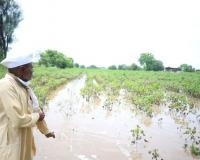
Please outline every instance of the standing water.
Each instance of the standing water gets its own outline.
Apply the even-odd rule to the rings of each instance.
[[[185,138],[180,130],[184,120],[175,116],[167,111],[161,109],[152,117],[147,117],[142,114],[137,114],[132,111],[133,106],[125,102],[123,93],[119,96],[119,101],[113,104],[112,107],[105,107],[105,103],[106,97],[97,98],[87,102],[80,94],[80,89],[84,87],[85,83],[86,77],[82,77],[71,82],[52,99],[49,103],[48,110],[45,118],[50,129],[54,131],[56,135],[56,139],[47,139],[36,130],[35,138],[37,149],[35,160],[148,160],[152,159],[177,160],[191,160],[196,159],[191,156],[190,152],[184,149]],[[133,132],[136,133],[140,128],[144,134],[138,136],[137,138],[133,136]]]

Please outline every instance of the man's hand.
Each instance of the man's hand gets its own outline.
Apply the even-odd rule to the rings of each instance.
[[[44,112],[40,112],[39,115],[39,120],[37,121],[42,121],[43,120],[45,116]]]
[[[55,138],[55,133],[53,132],[51,132],[45,135],[47,138],[53,137],[51,138]]]

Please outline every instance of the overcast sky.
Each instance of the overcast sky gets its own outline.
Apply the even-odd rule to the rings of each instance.
[[[177,67],[183,63],[191,64],[196,68],[200,68],[200,4],[199,0],[18,0],[23,12],[23,20],[15,31],[16,41],[12,46],[13,49],[9,52],[36,52],[48,49],[54,49],[59,51],[74,59],[74,61],[80,64],[89,65],[93,64],[99,66],[107,66],[112,65],[138,63],[138,59],[141,53],[147,52],[151,52],[155,58],[162,61],[165,66]]]

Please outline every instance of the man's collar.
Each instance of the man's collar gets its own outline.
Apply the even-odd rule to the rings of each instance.
[[[30,81],[26,82],[22,80],[18,77],[13,74],[8,72],[6,75],[6,77],[9,77],[15,80],[21,85],[26,88],[29,87],[30,82],[28,82]]]

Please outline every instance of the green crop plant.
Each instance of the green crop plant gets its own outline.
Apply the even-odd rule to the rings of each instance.
[[[186,135],[185,141],[185,145],[184,146],[186,150],[188,146],[189,148],[190,146],[190,150],[192,154],[192,155],[199,156],[200,156],[200,135],[196,128],[197,127],[189,128],[191,127],[187,127],[184,133],[184,135]]]
[[[192,155],[199,156],[200,156],[200,147],[194,144],[192,144],[191,147],[191,151]]]
[[[137,149],[137,145],[139,141],[143,140],[144,142],[148,142],[148,139],[147,141],[146,136],[143,129],[138,125],[136,127],[131,130],[132,138],[132,139],[131,143],[136,145],[136,151]]]
[[[151,156],[152,160],[163,160],[163,158],[161,158],[159,153],[158,149],[154,149],[154,150],[148,152],[150,155],[151,153],[152,158]]]

